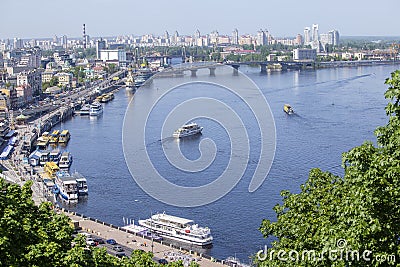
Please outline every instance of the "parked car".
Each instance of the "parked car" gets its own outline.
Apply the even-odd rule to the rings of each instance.
[[[116,245],[115,246],[114,245],[112,249],[118,252],[121,252],[125,250],[121,247],[122,246]]]
[[[113,239],[108,239],[107,238],[106,243],[111,245],[115,245],[118,243]]]
[[[91,246],[95,246],[98,244],[90,237],[86,239],[86,244]]]
[[[162,258],[158,260],[158,263],[162,265],[167,265],[168,263],[169,262],[165,259]]]
[[[124,252],[117,252],[116,255],[116,257],[120,258],[124,257],[128,257],[127,256]]]
[[[93,240],[99,244],[103,244],[106,242],[101,238],[96,238]]]

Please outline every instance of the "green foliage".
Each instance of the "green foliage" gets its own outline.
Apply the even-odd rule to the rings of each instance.
[[[3,179],[0,179],[0,186],[1,190],[0,201],[0,266],[56,266],[61,260],[67,252],[71,245],[71,235],[73,230],[69,225],[67,216],[57,214],[52,211],[49,203],[41,204],[39,207],[35,206],[32,199],[31,182],[27,182],[22,188],[17,185],[5,183]]]
[[[30,266],[51,267],[55,266],[66,267],[96,267],[100,266],[115,267],[147,267],[160,266],[153,259],[153,254],[149,252],[143,252],[139,250],[135,250],[130,258],[125,257],[121,259],[108,254],[105,248],[87,247],[85,238],[82,234],[72,239],[73,227],[69,224],[70,220],[66,215],[56,213],[52,208],[50,203],[43,203],[39,206],[35,205],[32,199],[31,181],[27,182],[21,187],[18,185],[6,183],[4,179],[0,179],[0,266]],[[171,263],[170,266],[183,266],[183,263]]]
[[[390,86],[384,96],[390,101],[386,108],[386,112],[389,116],[389,122],[385,127],[380,127],[375,131],[378,141],[378,147],[374,146],[371,142],[367,142],[343,154],[342,158],[345,175],[341,177],[316,169],[311,170],[309,177],[305,184],[301,186],[301,193],[295,194],[286,191],[282,191],[283,203],[274,207],[278,221],[263,220],[260,230],[265,237],[275,236],[279,239],[272,242],[272,249],[276,251],[282,250],[286,252],[295,251],[300,253],[300,260],[287,262],[268,255],[267,259],[261,262],[260,266],[386,266],[395,265],[394,261],[378,261],[377,256],[394,256],[396,260],[400,261],[400,124],[399,120],[400,112],[400,72],[396,70],[386,82]],[[364,251],[371,251],[370,262],[360,256],[360,260],[345,256],[348,251],[358,251],[361,256]],[[314,251],[319,258],[325,251],[325,257],[319,261],[301,259],[302,252]],[[340,260],[329,257],[327,252],[343,249],[344,255]],[[346,246],[341,247],[338,242],[345,240]]]

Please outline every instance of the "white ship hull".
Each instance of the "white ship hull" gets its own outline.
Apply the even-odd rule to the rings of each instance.
[[[200,128],[193,130],[190,131],[176,132],[173,134],[174,137],[179,138],[195,135],[201,133],[203,129],[203,127],[200,127]]]
[[[187,244],[192,245],[203,247],[208,247],[212,246],[213,238],[211,235],[210,229],[202,227],[200,227],[191,220],[165,214],[157,214],[152,216],[152,218],[144,220],[139,220],[139,225],[146,228],[150,231],[164,238]]]

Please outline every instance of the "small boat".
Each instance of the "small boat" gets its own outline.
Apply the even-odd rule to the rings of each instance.
[[[71,201],[78,200],[78,188],[77,183],[75,178],[71,176],[68,172],[64,171],[58,171],[55,176],[55,185],[57,186],[59,193],[63,199],[67,201]]]
[[[191,220],[174,216],[168,215],[164,213],[160,214],[156,214],[151,216],[151,218],[143,220],[139,220],[139,225],[144,227],[148,229],[152,233],[160,235],[162,237],[173,240],[186,243],[191,245],[195,245],[203,247],[207,247],[212,245],[213,239],[211,234],[211,230],[207,227],[201,227],[196,224]]]
[[[47,149],[47,147],[49,143],[49,139],[43,137],[39,137],[37,140],[36,148],[39,150],[43,150]]]
[[[72,176],[74,177],[77,183],[78,191],[79,196],[83,196],[88,195],[88,190],[87,179],[81,174],[77,172],[74,172]]]
[[[80,109],[79,114],[80,115],[82,116],[89,115],[90,111],[90,104],[86,104]]]
[[[64,144],[68,143],[68,142],[70,139],[70,132],[67,130],[63,130],[60,135],[59,138],[59,143],[64,143]]]
[[[102,100],[101,98],[100,102],[105,103],[106,103],[112,100],[111,95],[109,94],[105,94],[102,96]]]
[[[53,162],[57,164],[58,164],[61,156],[61,153],[59,149],[55,149],[51,151],[49,157],[49,161]]]
[[[49,141],[51,137],[50,133],[46,131],[44,133],[43,131],[42,137],[41,135],[42,140],[46,140]]]
[[[178,129],[173,133],[173,136],[179,138],[193,135],[201,133],[203,129],[203,127],[201,127],[197,124],[193,122],[185,125],[184,125]]]
[[[44,166],[44,171],[47,173],[48,177],[53,178],[55,177],[55,175],[59,170],[59,168],[55,162],[46,162]]]
[[[102,104],[98,102],[94,102],[90,105],[90,109],[89,114],[91,116],[100,116],[98,115],[102,114],[103,110]]]
[[[65,169],[67,169],[71,166],[72,162],[72,156],[70,152],[63,152],[61,155],[59,162],[59,167]]]
[[[60,131],[58,130],[54,130],[51,135],[49,142],[55,144],[53,143],[58,143]]]
[[[290,115],[291,114],[295,113],[294,112],[294,111],[290,105],[289,104],[285,104],[283,108],[284,112],[285,112]]]

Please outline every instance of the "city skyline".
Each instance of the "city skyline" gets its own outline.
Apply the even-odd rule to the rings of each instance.
[[[343,36],[400,36],[400,29],[391,21],[391,17],[385,14],[376,14],[376,7],[372,5],[362,5],[341,0],[336,1],[334,5],[326,7],[320,7],[317,1],[300,2],[294,1],[286,1],[284,6],[279,3],[271,3],[259,1],[252,1],[245,5],[223,1],[215,2],[208,0],[191,4],[177,0],[168,1],[136,2],[124,0],[109,1],[105,0],[70,1],[66,4],[62,2],[46,0],[39,1],[31,1],[25,0],[15,1],[5,0],[1,7],[5,10],[0,19],[3,26],[0,30],[0,39],[15,38],[43,38],[66,35],[75,38],[82,36],[82,23],[87,25],[86,34],[95,37],[106,36],[151,34],[160,35],[165,31],[172,33],[176,30],[181,34],[191,35],[198,29],[203,33],[209,33],[217,29],[221,34],[231,34],[236,27],[240,34],[251,34],[261,29],[266,29],[275,36],[286,37],[302,34],[305,27],[309,27],[315,23],[320,25],[320,32],[326,32],[337,28]],[[382,0],[380,6],[389,6],[395,10],[400,4],[392,0]],[[368,14],[374,14],[373,20]]]

